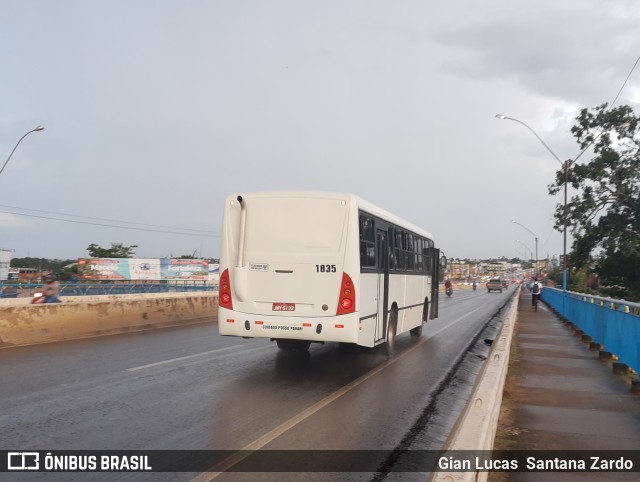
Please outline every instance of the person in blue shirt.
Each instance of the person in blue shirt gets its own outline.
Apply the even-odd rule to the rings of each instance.
[[[45,277],[45,281],[46,283],[42,289],[42,293],[44,297],[44,303],[58,303],[62,301],[58,298],[60,291],[60,286],[57,280],[52,276],[50,275]]]

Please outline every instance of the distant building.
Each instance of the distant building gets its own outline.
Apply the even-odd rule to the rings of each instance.
[[[12,256],[12,250],[0,249],[0,281],[4,281],[9,279],[9,271],[10,263]]]
[[[8,280],[18,280],[23,283],[37,283],[41,281],[42,276],[49,273],[41,271],[35,268],[27,268],[11,267],[8,271]]]

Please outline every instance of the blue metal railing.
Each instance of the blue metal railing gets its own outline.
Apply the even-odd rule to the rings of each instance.
[[[619,361],[627,365],[637,372],[640,372],[640,308],[640,304],[568,291],[565,293],[559,289],[545,287],[541,293],[541,299],[550,305],[567,320],[573,323],[586,334],[592,337],[594,341],[603,345],[605,349],[619,357]]]
[[[204,282],[193,281],[184,283],[124,283],[120,282],[116,283],[60,283],[61,289],[61,296],[81,296],[100,295],[133,294],[163,293],[188,292],[217,291],[219,286]],[[36,291],[42,288],[43,284],[17,283],[0,283],[0,298],[12,298],[30,296]]]

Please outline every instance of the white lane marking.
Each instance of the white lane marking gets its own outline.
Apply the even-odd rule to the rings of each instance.
[[[255,352],[265,350],[273,350],[273,347],[269,345],[265,346],[262,346],[229,353],[192,361],[181,366],[189,366],[200,363],[204,363],[212,361],[216,361],[231,357],[243,356]]]
[[[474,313],[482,308],[483,307],[479,307],[472,311],[467,313],[455,320],[449,324],[444,326],[437,330],[432,333],[431,333],[430,337],[432,337],[438,334],[452,326],[467,317]]]
[[[230,350],[236,348],[242,347],[244,345],[235,345],[231,346],[196,354],[175,358],[162,361],[145,365],[135,367],[126,369],[126,371],[135,371],[143,369],[152,367],[184,360],[219,352]]]
[[[203,472],[191,480],[191,482],[207,482],[216,478],[233,466],[249,456],[251,452],[260,449],[281,435],[334,401],[344,395],[393,363],[406,356],[424,343],[438,334],[448,329],[483,307],[479,307],[437,330],[406,351],[395,357],[384,362],[376,368],[324,398],[260,437],[253,442],[247,445],[221,463],[211,468],[219,470],[216,472]]]

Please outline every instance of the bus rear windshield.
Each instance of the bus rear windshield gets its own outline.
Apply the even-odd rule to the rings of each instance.
[[[245,242],[246,252],[263,252],[322,254],[339,252],[348,211],[348,207],[342,205],[340,199],[315,198],[297,198],[279,197],[259,199],[247,204],[247,228]]]

